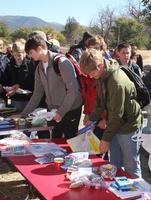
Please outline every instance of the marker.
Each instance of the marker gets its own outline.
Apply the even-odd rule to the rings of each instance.
[[[79,134],[83,134],[84,133],[90,129],[93,129],[95,126],[96,122],[92,122],[92,123],[88,125],[83,128],[81,128],[78,132]]]

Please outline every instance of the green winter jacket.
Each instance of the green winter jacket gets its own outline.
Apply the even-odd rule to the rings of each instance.
[[[135,131],[139,128],[141,127],[142,121],[142,117],[140,105],[138,103],[135,99],[137,94],[136,91],[134,84],[120,68],[116,61],[112,60],[109,61],[105,60],[105,67],[104,72],[100,79],[99,78],[96,82],[96,86],[98,95],[93,113],[90,115],[89,119],[93,121],[98,121],[99,117],[101,111],[106,110],[107,112],[107,127],[104,132],[103,137],[102,139],[110,142],[115,134],[127,134]]]

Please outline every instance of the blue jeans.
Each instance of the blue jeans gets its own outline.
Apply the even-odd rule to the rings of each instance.
[[[139,147],[138,142],[134,142],[131,137],[137,134],[140,134],[141,130],[141,128],[136,131],[128,134],[117,134],[114,136],[110,145],[110,162],[119,168],[124,167],[125,171],[129,173],[131,175],[135,177],[141,177],[140,163],[139,158]]]

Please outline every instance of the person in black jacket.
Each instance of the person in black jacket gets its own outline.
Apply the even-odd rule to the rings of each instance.
[[[79,62],[83,52],[86,50],[86,47],[88,39],[93,37],[90,33],[86,32],[83,33],[83,37],[82,39],[78,44],[71,46],[68,52],[69,53],[75,58],[77,62]]]
[[[9,63],[7,65],[3,75],[2,76],[1,83],[5,91],[6,95],[6,96],[10,98],[12,102],[12,104],[17,110],[18,111],[22,111],[28,102],[31,96],[34,89],[34,79],[35,69],[36,67],[34,63],[27,57],[26,56],[24,49],[25,48],[25,44],[21,41],[17,40],[13,45],[12,50],[12,56],[13,56]]]
[[[131,47],[130,45],[125,43],[122,43],[118,45],[117,49],[118,59],[120,66],[128,67],[129,68],[139,76],[142,78],[143,76],[142,71],[141,71],[139,66],[134,62],[133,61],[131,58]]]

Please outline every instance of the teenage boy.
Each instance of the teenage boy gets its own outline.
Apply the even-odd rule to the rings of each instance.
[[[96,105],[92,113],[89,117],[89,122],[98,120],[103,107],[105,108],[107,113],[106,129],[100,142],[100,148],[102,153],[106,152],[110,149],[110,162],[118,167],[124,167],[127,172],[132,175],[136,177],[140,176],[140,171],[138,159],[138,147],[137,143],[132,141],[132,136],[136,135],[141,132],[141,119],[142,119],[140,106],[135,99],[136,99],[136,90],[134,84],[129,79],[125,73],[121,70],[116,62],[112,60],[108,61],[103,59],[101,52],[95,49],[89,49],[82,55],[80,63],[81,69],[84,73],[89,75],[91,78],[96,79],[97,93]],[[104,107],[102,104],[104,101]]]
[[[54,117],[54,119],[57,123],[54,128],[52,134],[52,138],[59,138],[63,136],[63,134],[65,138],[70,138],[75,136],[78,130],[78,127],[81,114],[82,102],[82,98],[81,94],[80,89],[74,68],[70,62],[66,57],[62,57],[59,59],[58,66],[60,71],[60,75],[56,74],[54,70],[53,65],[54,57],[58,54],[49,51],[45,40],[40,35],[36,35],[26,41],[25,50],[31,58],[35,61],[40,61],[36,69],[35,76],[35,85],[33,95],[30,101],[22,113],[22,116],[25,117],[37,107],[40,101],[45,93],[47,106],[50,112],[53,109],[57,109],[57,113]]]
[[[118,45],[117,49],[118,59],[120,66],[124,66],[129,68],[133,71],[138,75],[141,77],[143,76],[142,72],[140,68],[131,58],[131,47],[130,45],[125,43],[122,43]]]

